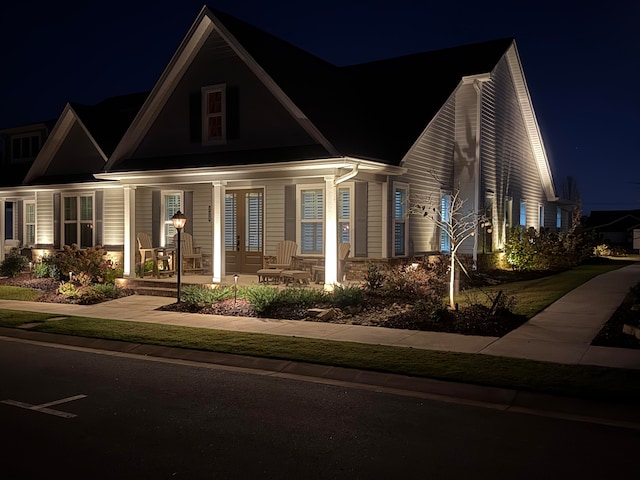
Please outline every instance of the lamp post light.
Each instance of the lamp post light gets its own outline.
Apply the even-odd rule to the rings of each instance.
[[[187,220],[186,216],[180,211],[177,211],[172,217],[171,219],[174,227],[177,231],[177,261],[175,266],[177,269],[177,303],[181,302],[181,232],[185,225]]]

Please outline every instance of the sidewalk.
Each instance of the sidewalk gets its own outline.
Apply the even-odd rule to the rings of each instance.
[[[626,295],[630,287],[640,281],[640,264],[635,264],[596,277],[563,297],[520,327],[501,338],[473,336],[339,324],[196,314],[156,311],[159,306],[175,302],[169,298],[135,295],[95,305],[76,305],[0,300],[0,308],[18,310],[165,324],[214,329],[376,344],[424,349],[486,354],[530,359],[560,363],[597,365],[610,367],[640,369],[640,350],[589,346],[591,341],[610,317]]]

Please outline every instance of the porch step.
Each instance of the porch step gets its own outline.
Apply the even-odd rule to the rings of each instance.
[[[128,287],[132,290],[138,295],[155,296],[173,298],[177,298],[177,288],[146,287],[135,286],[137,287]]]
[[[140,295],[170,297],[177,297],[177,283],[151,279],[125,279],[121,278],[116,281],[117,285],[122,288],[127,288]],[[188,282],[182,282],[181,284],[183,288],[188,285],[196,285]]]

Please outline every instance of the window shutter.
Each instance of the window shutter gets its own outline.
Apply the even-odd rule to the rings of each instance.
[[[193,191],[184,191],[184,208],[183,212],[188,219],[187,223],[185,225],[184,229],[185,233],[193,234],[194,213],[193,204]]]
[[[60,248],[61,242],[60,236],[61,236],[61,193],[55,193],[53,197],[53,214],[54,244],[54,248]]]
[[[152,240],[152,246],[160,246],[160,234],[163,227],[163,223],[161,219],[161,190],[152,190],[152,230],[151,234]]]
[[[366,182],[355,182],[355,217],[354,240],[354,256],[359,257],[368,257],[368,183]]]
[[[228,87],[226,89],[226,134],[228,140],[239,138],[239,92],[238,87]]]
[[[201,104],[202,100],[200,92],[190,94],[190,106],[189,110],[190,118],[190,143],[202,143],[202,115]]]
[[[17,237],[20,241],[20,244],[23,248],[24,246],[24,205],[23,201],[19,201],[14,203],[14,208],[17,208],[17,213],[16,218],[17,222]]]
[[[103,246],[103,212],[104,192],[101,190],[96,190],[94,199],[95,203],[94,209],[95,207],[95,245]]]
[[[296,241],[296,185],[285,185],[284,205],[285,215],[285,235],[284,239],[287,240]]]

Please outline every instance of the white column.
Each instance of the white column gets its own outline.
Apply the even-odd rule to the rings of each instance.
[[[337,240],[337,189],[334,183],[335,176],[332,175],[324,177],[325,181],[325,286],[325,290],[332,291],[334,287],[338,282],[338,263]]]
[[[5,238],[5,200],[0,198],[0,261],[3,261],[5,258],[4,250]]]
[[[212,237],[213,241],[212,250],[212,283],[220,283],[225,274],[224,228],[225,187],[226,182],[213,182],[212,195]]]
[[[136,186],[125,186],[123,194],[124,196],[124,251],[123,266],[125,278],[135,278],[136,256],[137,243],[136,236],[136,218],[135,214],[136,206]]]

